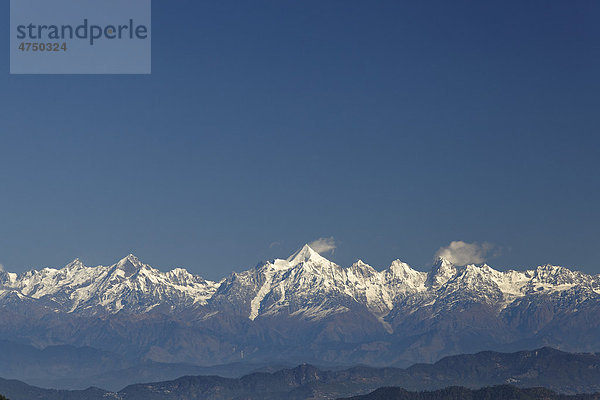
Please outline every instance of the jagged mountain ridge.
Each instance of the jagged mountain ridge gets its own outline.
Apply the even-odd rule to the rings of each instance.
[[[61,269],[47,268],[18,275],[0,271],[0,302],[13,298],[37,303],[55,312],[99,314],[120,312],[145,313],[157,309],[167,312],[214,307],[227,302],[230,309],[247,315],[250,320],[280,313],[311,319],[321,319],[333,314],[346,312],[356,305],[365,306],[376,318],[383,319],[396,307],[410,303],[416,308],[436,304],[447,307],[461,299],[467,299],[495,306],[500,310],[529,295],[576,293],[579,297],[600,295],[600,278],[560,267],[548,265],[525,271],[497,271],[487,265],[458,268],[445,259],[438,259],[430,272],[417,271],[399,260],[394,261],[388,269],[380,272],[360,260],[347,268],[343,268],[321,256],[307,245],[287,259],[277,259],[240,273],[234,273],[219,282],[205,280],[180,268],[164,273],[145,264],[131,254],[111,266],[86,267],[78,258]]]
[[[0,276],[0,301],[10,295],[35,301],[53,311],[72,313],[87,313],[94,314],[102,312],[116,313],[122,310],[137,313],[148,312],[157,307],[170,311],[176,308],[203,306],[216,290],[219,285],[191,274],[184,269],[178,268],[165,273],[144,264],[136,257],[130,254],[114,265],[108,266],[87,267],[78,258],[61,269],[45,268],[39,271],[30,271],[20,275],[5,273]]]
[[[429,272],[419,271],[396,259],[386,270],[378,271],[360,260],[346,269],[324,258],[307,245],[288,258],[262,263],[246,271],[233,273],[218,282],[205,280],[182,269],[161,273],[131,255],[110,266],[86,267],[78,259],[61,269],[46,269],[18,274],[0,272],[0,338],[41,348],[53,345],[87,346],[122,355],[137,362],[186,363],[205,366],[233,363],[313,363],[323,365],[347,365],[359,363],[377,366],[390,365],[405,366],[415,362],[431,362],[448,355],[486,350],[511,351],[548,345],[571,351],[597,351],[600,346],[600,277],[548,265],[525,271],[497,271],[486,265],[456,266],[444,259],[438,259]]]

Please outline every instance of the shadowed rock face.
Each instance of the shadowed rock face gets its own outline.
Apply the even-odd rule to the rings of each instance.
[[[599,278],[555,266],[544,266],[526,271],[497,271],[486,265],[458,267],[440,258],[429,272],[418,271],[397,259],[387,270],[378,271],[361,261],[345,269],[321,256],[307,245],[287,259],[273,260],[213,283],[179,268],[165,273],[152,268],[131,255],[110,266],[87,267],[78,259],[61,269],[46,269],[20,274],[0,273],[0,338],[41,348],[53,345],[87,347],[118,356],[131,366],[141,362],[182,363],[205,366],[233,363],[284,364],[308,362],[323,365],[346,365],[355,364],[407,366],[415,362],[431,362],[447,355],[491,349],[507,351],[551,345],[568,351],[594,351],[600,347],[600,288]]]

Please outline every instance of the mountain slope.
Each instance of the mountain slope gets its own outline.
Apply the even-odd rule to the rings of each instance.
[[[550,345],[573,351],[595,351],[600,348],[600,278],[549,264],[525,271],[498,271],[486,265],[456,266],[444,259],[438,259],[429,272],[419,271],[396,259],[386,270],[378,271],[361,261],[344,268],[324,258],[307,245],[289,257],[262,263],[246,271],[234,273],[218,282],[207,281],[182,269],[162,273],[130,255],[111,266],[86,267],[78,259],[61,269],[47,268],[18,275],[0,271],[0,338],[44,348],[53,345],[87,346],[121,355],[130,360],[193,364],[206,366],[238,362],[273,363],[306,362],[328,365],[368,364],[405,366],[418,361],[431,362],[447,355],[484,350],[514,350]]]
[[[567,395],[561,395],[543,388],[520,389],[512,386],[504,385],[473,390],[462,387],[452,387],[435,391],[415,392],[409,392],[404,389],[391,387],[379,389],[367,395],[357,396],[345,399],[348,400],[454,400],[458,399],[469,400],[505,400],[509,399],[514,400],[596,400],[600,399],[600,394],[586,394],[569,396]]]
[[[448,357],[434,364],[415,365],[407,369],[357,367],[341,370],[323,370],[310,365],[303,365],[270,373],[258,372],[249,374],[237,379],[214,376],[186,376],[170,381],[130,385],[115,394],[92,388],[85,391],[58,391],[35,388],[16,381],[0,380],[0,391],[13,400],[40,399],[64,399],[81,400],[85,399],[156,400],[183,400],[202,399],[206,400],[243,399],[249,400],[256,399],[330,399],[338,397],[365,394],[384,386],[400,386],[407,390],[430,390],[459,385],[474,389],[490,385],[502,385],[509,384],[520,387],[544,386],[562,393],[579,393],[600,391],[600,354],[571,354],[547,348],[537,350],[513,353],[482,352],[477,354]],[[500,392],[506,394],[521,392],[512,388],[513,392]]]
[[[165,310],[171,310],[177,307],[193,307],[197,305],[204,305],[216,290],[218,284],[190,274],[182,268],[163,273],[143,263],[135,256],[130,255],[111,266],[86,267],[80,260],[76,259],[60,270],[46,268],[40,271],[31,271],[21,275],[9,274],[0,277],[0,289],[4,289],[4,295],[15,293],[21,297],[34,300],[54,311],[70,313],[93,314],[101,312],[116,313],[122,310],[137,313],[149,312],[158,306]]]

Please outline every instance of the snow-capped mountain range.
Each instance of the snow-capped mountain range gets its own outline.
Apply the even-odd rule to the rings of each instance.
[[[157,307],[170,309],[203,305],[216,291],[218,284],[193,275],[180,267],[164,273],[143,263],[136,257],[131,254],[111,266],[86,267],[78,258],[61,269],[45,268],[39,271],[30,271],[20,275],[12,273],[0,273],[0,301],[10,295],[34,301],[54,311],[72,313],[116,313],[122,310],[137,313],[148,312]]]
[[[18,275],[13,273],[0,272],[0,303],[13,297],[38,303],[55,312],[94,314],[123,312],[144,313],[157,309],[164,312],[174,312],[193,309],[211,308],[211,301],[228,303],[254,321],[258,317],[284,313],[310,319],[321,319],[332,314],[348,312],[354,305],[362,305],[381,321],[396,307],[410,304],[414,307],[429,306],[438,303],[448,307],[457,299],[466,298],[495,307],[500,310],[529,295],[544,294],[562,295],[575,293],[582,298],[600,296],[600,276],[591,276],[562,267],[547,265],[524,271],[497,271],[487,265],[458,267],[440,257],[429,272],[418,271],[401,261],[396,259],[387,270],[379,271],[360,260],[346,269],[324,258],[306,245],[287,259],[277,259],[240,273],[236,273],[218,282],[205,280],[180,268],[162,272],[144,263],[131,254],[110,266],[87,267],[78,259],[59,269],[47,268]]]
[[[233,362],[305,362],[338,364],[407,365],[414,362],[438,360],[441,356],[484,350],[511,351],[548,345],[571,351],[600,351],[600,278],[558,266],[545,265],[524,271],[498,271],[487,265],[456,266],[444,259],[438,259],[429,271],[418,271],[398,259],[381,272],[361,261],[344,268],[323,257],[307,245],[286,259],[277,259],[213,282],[179,269],[161,273],[130,254],[112,266],[87,267],[78,259],[61,269],[48,268],[19,274],[0,272],[0,338],[44,348],[49,345],[87,346],[141,360],[211,365]]]

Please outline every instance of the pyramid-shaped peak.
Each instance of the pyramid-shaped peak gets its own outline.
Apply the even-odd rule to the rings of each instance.
[[[400,268],[400,267],[404,269],[412,269],[409,264],[408,264],[404,262],[400,259],[397,259],[392,261],[391,266],[395,266]]]
[[[78,269],[84,267],[86,267],[85,266],[82,261],[78,258],[75,258],[75,259],[66,265],[65,268],[70,269]]]
[[[359,259],[351,266],[362,267],[366,267],[370,266],[361,259]]]
[[[116,268],[125,272],[125,276],[130,276],[134,274],[142,268],[143,266],[142,262],[133,254],[129,254],[129,255],[120,260],[116,265]]]
[[[389,268],[389,271],[396,275],[404,275],[411,274],[417,272],[406,263],[399,259],[395,259],[391,264]]]
[[[440,274],[445,275],[450,274],[452,275],[457,273],[457,267],[454,263],[447,259],[442,257],[437,257],[433,264],[432,269],[432,274]]]
[[[315,262],[324,261],[328,261],[314,250],[306,243],[302,248],[291,255],[287,260],[291,265],[297,265],[304,262],[311,261]]]
[[[166,276],[173,281],[179,284],[187,284],[197,279],[202,281],[202,278],[198,276],[199,277],[193,276],[190,272],[183,268],[175,268],[165,274]]]
[[[141,262],[139,259],[139,258],[132,254],[130,254],[120,260],[119,263],[119,264],[128,262],[134,264],[141,264]]]
[[[445,268],[454,267],[454,264],[449,260],[443,257],[437,257],[434,262],[433,265],[433,269],[436,270],[441,268]]]
[[[359,259],[354,263],[350,266],[349,270],[354,271],[362,271],[363,273],[367,273],[371,274],[376,273],[376,270],[371,266],[363,261]]]
[[[433,286],[441,286],[457,274],[457,270],[454,264],[448,260],[439,256],[435,261],[431,272],[428,281]]]

